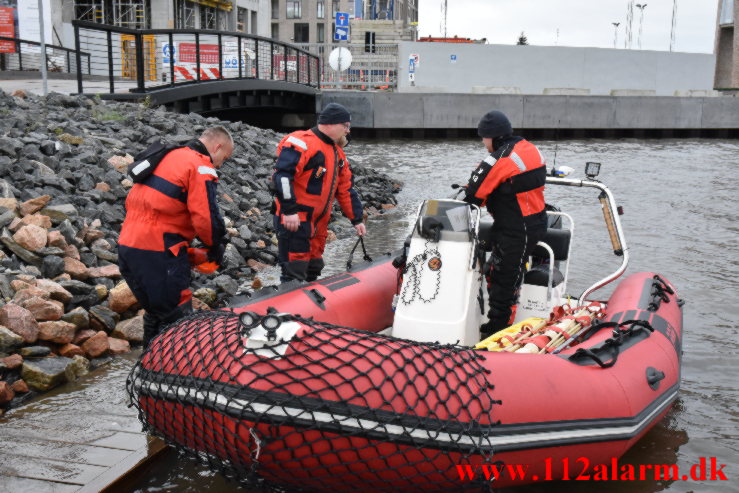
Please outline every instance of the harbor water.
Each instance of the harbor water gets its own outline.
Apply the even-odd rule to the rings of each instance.
[[[631,482],[579,481],[533,485],[512,490],[523,492],[587,491],[636,492],[738,491],[739,477],[739,385],[736,379],[739,348],[739,229],[735,199],[739,193],[739,141],[683,140],[586,140],[560,142],[536,141],[551,166],[554,162],[576,168],[572,178],[582,178],[586,161],[602,162],[600,178],[612,191],[618,204],[623,206],[625,214],[621,218],[631,259],[627,272],[655,271],[674,283],[685,302],[684,321],[682,390],[673,411],[620,460],[620,464],[647,465],[678,465],[681,475],[704,458],[726,465],[723,470],[729,481],[659,481],[651,479]],[[352,142],[346,149],[350,161],[369,165],[404,182],[397,207],[369,220],[367,246],[373,257],[400,248],[422,199],[449,197],[452,183],[464,183],[486,151],[478,140],[394,140]],[[622,260],[614,255],[603,222],[597,190],[568,187],[547,187],[546,200],[574,216],[575,227],[569,289],[575,297],[590,284],[616,269]],[[170,454],[157,464],[132,490],[140,492],[227,492],[244,490],[194,462]],[[116,364],[106,371],[117,378],[105,378],[106,384],[117,386],[108,390],[118,396],[97,403],[96,411],[116,415],[116,406],[121,406],[127,365]],[[329,245],[326,255],[327,273],[343,271],[353,240],[344,238]],[[74,407],[76,399],[90,398],[81,393],[69,393],[65,403]],[[275,269],[266,273],[266,282],[278,282]],[[597,297],[606,300],[612,287],[595,292]],[[350,233],[351,226],[344,220],[340,228]]]

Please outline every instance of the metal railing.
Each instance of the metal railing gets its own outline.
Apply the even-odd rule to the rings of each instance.
[[[298,44],[299,47],[320,57],[321,75],[322,73],[321,87],[335,89],[365,89],[369,90],[386,89],[393,89],[397,87],[398,58],[398,44],[346,44],[322,43],[320,44]],[[334,69],[329,62],[329,57],[334,50],[341,47],[348,49],[351,55],[351,64],[347,69],[340,71]]]
[[[0,36],[0,71],[37,71],[41,69],[41,46],[39,42],[9,37]],[[85,52],[77,54],[74,49],[66,48],[61,46],[45,44],[46,66],[48,72],[65,73],[77,73],[90,74],[90,54]]]
[[[185,84],[217,80],[254,79],[291,82],[315,87],[319,87],[320,75],[319,57],[293,45],[254,35],[234,32],[224,32],[189,29],[158,29],[138,30],[83,21],[73,21],[76,47],[91,53],[91,73],[109,79],[109,92],[114,93],[116,88],[139,92]],[[84,89],[82,76],[78,73],[78,92],[82,93]]]

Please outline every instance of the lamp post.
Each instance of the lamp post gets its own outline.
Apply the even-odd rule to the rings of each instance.
[[[675,38],[677,11],[677,0],[674,0],[673,3],[672,21],[671,32],[670,43],[670,47],[669,51],[672,52],[674,48],[675,42]]]
[[[617,48],[617,44],[618,28],[620,24],[620,22],[612,22],[612,24],[614,27],[614,48]]]
[[[647,4],[645,3],[643,4],[636,4],[636,7],[641,10],[640,11],[639,34],[638,35],[638,46],[641,51],[642,48],[642,31],[643,25],[644,9],[646,8]]]

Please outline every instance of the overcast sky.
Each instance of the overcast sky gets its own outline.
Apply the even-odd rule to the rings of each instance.
[[[614,22],[620,22],[618,29],[618,48],[624,48],[628,0],[448,0],[447,29],[448,36],[470,37],[475,39],[486,38],[490,44],[515,44],[522,30],[531,45],[582,46],[612,48],[614,44]],[[718,4],[720,0],[677,0],[677,13],[675,51],[713,53]],[[672,20],[673,0],[635,0],[634,4],[647,4],[643,12],[642,49],[669,51]],[[440,25],[442,0],[419,0],[419,36],[440,36]],[[638,49],[640,10],[634,6],[632,48]]]

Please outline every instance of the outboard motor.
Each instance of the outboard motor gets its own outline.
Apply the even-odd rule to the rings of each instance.
[[[396,337],[424,342],[459,343],[463,345],[473,345],[479,341],[479,329],[482,314],[479,296],[481,292],[482,275],[479,267],[477,250],[480,209],[458,200],[428,200],[422,204],[412,233],[403,275],[403,282],[398,296],[392,333]]]

